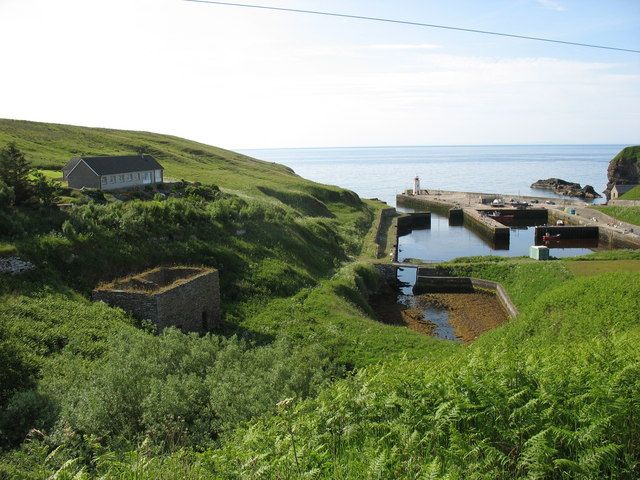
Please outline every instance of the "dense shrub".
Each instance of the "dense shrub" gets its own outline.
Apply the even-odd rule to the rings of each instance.
[[[360,371],[354,378],[342,381],[322,392],[320,396],[238,432],[225,443],[223,450],[212,455],[216,475],[228,478],[250,477],[260,472],[270,478],[294,478],[313,471],[316,478],[638,478],[640,461],[640,420],[636,414],[640,406],[640,353],[636,347],[640,337],[640,275],[628,275],[575,280],[549,291],[533,302],[522,318],[486,336],[466,352],[435,362],[402,362]]]
[[[122,441],[134,445],[146,439],[155,447],[165,450],[173,450],[182,446],[201,448],[211,445],[219,435],[250,419],[275,409],[277,402],[290,396],[305,397],[316,392],[332,372],[321,347],[296,348],[282,339],[271,346],[255,347],[233,338],[227,340],[213,335],[202,337],[187,335],[171,329],[158,336],[147,335],[119,336],[113,339],[104,361],[80,372],[71,370],[73,362],[68,363],[68,369],[54,381],[43,384],[43,389],[60,402],[61,413],[60,426],[82,434],[94,435],[113,441]]]
[[[8,185],[0,178],[0,210],[6,210],[13,204],[15,200],[15,196],[14,189]]]

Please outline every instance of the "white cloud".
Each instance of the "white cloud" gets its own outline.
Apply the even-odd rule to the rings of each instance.
[[[555,142],[566,143],[628,142],[639,132],[640,82],[638,65],[548,58],[513,58],[449,54],[431,44],[413,40],[359,35],[348,39],[323,34],[320,39],[303,36],[285,16],[262,16],[234,10],[187,8],[171,0],[114,0],[100,3],[72,0],[74,8],[59,13],[60,3],[38,0],[38,9],[20,0],[0,1],[0,44],[13,45],[3,51],[3,63],[12,66],[10,74],[0,76],[0,117],[156,131],[170,133],[230,148],[396,144],[513,143]],[[26,25],[38,35],[20,36]],[[66,17],[66,12],[82,13],[77,17]],[[119,35],[113,35],[113,24],[118,24]]]
[[[563,5],[558,2],[554,0],[536,0],[539,4],[548,9],[549,9],[560,12],[560,11],[564,11],[567,9]]]

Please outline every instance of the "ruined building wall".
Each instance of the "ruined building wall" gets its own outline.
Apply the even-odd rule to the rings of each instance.
[[[158,315],[157,323],[159,330],[168,326],[176,326],[186,331],[205,332],[210,330],[220,322],[220,310],[219,281],[218,272],[214,270],[204,275],[199,276],[188,282],[155,295],[157,303]]]
[[[94,290],[91,298],[95,301],[102,301],[110,305],[119,307],[126,311],[135,317],[142,320],[147,318],[157,324],[157,304],[154,298],[145,293],[120,290]]]
[[[93,291],[92,300],[103,301],[110,305],[119,307],[142,320],[147,319],[153,321],[159,331],[172,325],[186,331],[204,333],[214,328],[220,322],[220,299],[218,271],[214,269],[184,268],[162,268],[142,274],[123,282],[114,282],[110,288],[99,288]],[[156,287],[145,291],[133,291],[126,288],[139,289],[141,281]],[[163,289],[154,280],[161,284],[166,282],[169,286]],[[185,280],[171,287],[174,280]]]

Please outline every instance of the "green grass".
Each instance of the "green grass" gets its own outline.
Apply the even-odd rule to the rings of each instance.
[[[423,336],[401,327],[376,322],[367,298],[382,286],[373,260],[382,204],[362,201],[350,191],[306,181],[283,167],[186,140],[154,134],[0,120],[0,143],[15,139],[40,169],[60,165],[76,154],[151,153],[167,166],[167,175],[216,183],[223,191],[203,186],[180,198],[94,202],[79,194],[70,210],[20,208],[0,212],[0,251],[33,260],[38,270],[19,277],[0,277],[0,479],[9,478],[552,478],[638,478],[640,474],[640,352],[640,280],[638,251],[600,252],[573,260],[538,262],[527,259],[466,258],[438,265],[440,271],[501,281],[521,314],[468,346]],[[167,263],[204,264],[220,269],[224,325],[214,334],[199,337],[169,330],[158,335],[120,310],[88,301],[89,290],[102,280]]]
[[[640,200],[640,186],[637,186],[620,196],[620,199],[625,200]]]
[[[56,180],[62,182],[62,174],[61,170],[37,169],[39,170],[36,170],[47,178],[51,180]]]
[[[603,213],[621,221],[640,226],[640,206],[602,206],[600,207],[593,207],[599,210]]]
[[[259,160],[231,151],[172,136],[155,133],[94,128],[14,120],[0,119],[0,147],[13,140],[38,169],[51,171],[62,167],[75,155],[122,155],[143,152],[154,156],[165,168],[165,177],[189,180],[215,184],[229,191],[267,198],[297,207],[303,211],[307,208],[318,209],[318,203],[338,203],[349,199],[354,205],[358,203],[357,196],[341,188],[321,185],[302,178],[286,166]]]
[[[404,327],[385,325],[374,319],[375,315],[368,304],[368,297],[380,288],[381,279],[372,265],[355,263],[342,268],[333,278],[322,282],[315,288],[305,290],[290,298],[276,300],[241,313],[245,320],[241,321],[242,328],[272,336],[283,334],[295,338],[302,344],[309,342],[324,345],[335,356],[338,363],[350,369],[359,368],[395,358],[423,358],[433,356],[446,355],[461,347],[457,344],[438,340],[418,334]]]
[[[589,276],[612,272],[640,272],[640,260],[605,260],[601,261],[575,261],[566,263],[566,268],[570,270],[575,276]]]
[[[97,468],[95,475],[110,478],[179,478],[299,478],[306,475],[315,478],[638,478],[640,446],[637,441],[640,423],[636,413],[640,402],[640,353],[636,346],[640,338],[640,273],[615,273],[575,279],[561,271],[564,262],[545,262],[559,269],[550,287],[536,262],[492,262],[515,265],[507,282],[514,291],[529,291],[521,285],[535,278],[540,294],[521,295],[521,316],[482,337],[472,345],[430,355],[405,359],[392,356],[383,364],[359,369],[354,375],[326,386],[315,397],[283,403],[276,411],[225,434],[220,446],[200,453],[186,449],[168,455],[148,454],[143,448],[125,453],[108,453],[95,448],[90,459]],[[49,475],[57,470],[76,475],[80,466],[61,451],[56,466],[46,470]],[[486,263],[477,265],[477,272],[495,273]],[[20,458],[7,458],[8,468]],[[463,267],[472,272],[471,261]],[[332,305],[335,299],[323,296]],[[391,353],[396,345],[388,344]]]

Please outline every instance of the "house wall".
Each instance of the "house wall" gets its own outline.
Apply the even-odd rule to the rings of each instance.
[[[67,175],[67,179],[69,187],[79,189],[84,187],[89,188],[100,188],[99,178],[85,163],[81,162]]]
[[[162,172],[159,176],[153,171],[144,171],[121,174],[107,175],[101,177],[101,190],[111,190],[131,188],[147,185],[162,183]]]

